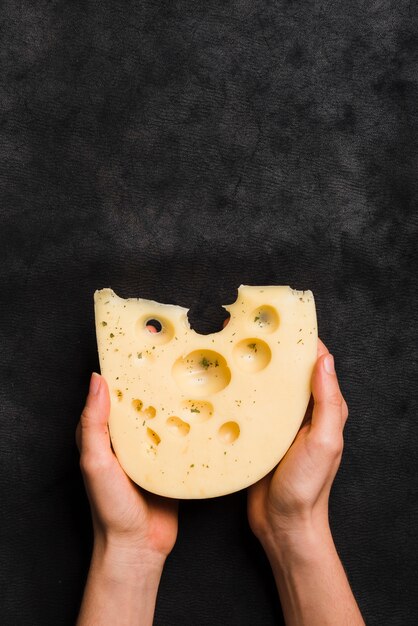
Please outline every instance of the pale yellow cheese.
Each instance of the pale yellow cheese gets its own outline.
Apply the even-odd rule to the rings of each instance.
[[[95,292],[96,330],[101,370],[109,385],[111,400],[109,426],[113,448],[123,469],[137,484],[154,493],[175,498],[205,498],[219,496],[245,488],[267,474],[281,459],[291,444],[301,424],[309,401],[311,376],[317,353],[317,325],[314,299],[311,291],[298,291],[286,286],[240,286],[236,303],[224,307],[230,314],[230,322],[222,331],[207,335],[198,334],[189,327],[186,308],[142,299],[121,299],[110,288]],[[160,333],[152,333],[147,327],[148,320],[157,320],[162,326]]]

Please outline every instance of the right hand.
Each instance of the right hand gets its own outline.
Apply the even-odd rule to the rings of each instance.
[[[313,407],[310,403],[303,423],[292,445],[275,470],[248,489],[248,515],[251,528],[267,550],[285,538],[294,537],[297,542],[300,534],[312,529],[328,529],[328,501],[331,487],[340,463],[343,447],[343,429],[348,416],[348,408],[340,390],[336,374],[333,368],[333,358],[322,341],[318,339],[318,357],[313,371],[312,382]],[[329,358],[332,370],[330,374],[325,367],[325,363]]]

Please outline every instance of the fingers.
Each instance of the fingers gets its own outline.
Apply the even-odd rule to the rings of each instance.
[[[110,401],[108,389],[105,379],[98,374],[93,373],[91,378],[89,390],[85,406],[81,415],[80,422],[77,428],[76,436],[77,444],[81,454],[84,459],[94,459],[97,461],[104,461],[107,456],[113,454],[111,450],[107,423],[110,410]]]
[[[312,435],[324,446],[331,452],[335,452],[336,455],[340,454],[342,449],[342,431],[346,417],[346,405],[340,390],[338,380],[335,372],[333,356],[328,353],[321,355],[317,361],[314,370],[312,380],[312,392],[314,400],[314,405],[312,414],[311,431]]]
[[[310,423],[312,418],[312,414],[314,403],[312,393],[309,400],[309,401],[301,427],[301,428]],[[320,338],[318,336],[317,345],[317,360],[322,356],[328,354],[329,352],[327,348]]]
[[[319,337],[318,338],[318,346],[317,357],[318,359],[322,356],[329,354],[329,350]],[[345,424],[349,413],[347,404],[344,398],[342,398],[342,413],[343,427]]]
[[[328,349],[319,337],[318,336],[318,341],[317,358],[321,357],[321,356],[329,353],[329,351]]]
[[[342,424],[344,429],[344,427],[346,422],[349,414],[348,406],[347,403],[343,397],[342,417]]]

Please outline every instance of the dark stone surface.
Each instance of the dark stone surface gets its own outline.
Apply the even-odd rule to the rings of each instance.
[[[269,1],[202,2],[4,1],[1,6],[0,146],[1,232],[1,439],[0,612],[4,626],[53,626],[73,624],[78,608],[91,549],[90,521],[73,438],[91,370],[98,367],[94,334],[92,296],[95,289],[110,285],[120,296],[141,296],[191,307],[200,331],[216,330],[221,319],[219,305],[233,301],[239,284],[286,284],[315,292],[320,335],[335,356],[340,382],[350,409],[343,463],[332,492],[331,515],[335,541],[368,625],[409,626],[417,623],[418,519],[417,441],[418,431],[417,150],[418,49],[416,4],[408,0],[359,2]],[[267,561],[245,522],[245,492],[223,498],[182,504],[180,537],[162,579],[155,621],[156,626],[271,626],[282,619]]]

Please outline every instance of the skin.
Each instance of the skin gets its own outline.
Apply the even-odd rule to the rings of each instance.
[[[278,589],[286,624],[290,626],[362,626],[364,622],[352,592],[333,541],[328,519],[328,506],[330,491],[341,460],[343,448],[343,431],[348,415],[348,407],[342,395],[334,368],[333,358],[322,341],[318,339],[318,357],[312,376],[312,397],[301,428],[291,447],[276,469],[257,483],[248,489],[248,517],[251,528],[260,541],[269,559]]]
[[[276,469],[248,490],[248,517],[251,528],[260,541],[271,563],[287,625],[326,626],[330,624],[355,626],[364,624],[334,546],[328,522],[328,500],[331,487],[340,462],[343,444],[343,428],[348,415],[347,405],[342,396],[335,373],[328,374],[323,365],[329,353],[325,345],[319,339],[317,360],[312,377],[312,397],[302,426],[291,447]],[[178,501],[153,495],[136,486],[125,474],[112,451],[107,424],[110,408],[109,392],[105,379],[93,373],[86,403],[77,429],[76,438],[80,453],[80,464],[91,508],[94,531],[94,544],[91,564],[78,620],[77,626],[152,624],[158,587],[165,560],[176,542]]]
[[[312,381],[314,404],[311,398],[302,426],[291,447],[277,468],[257,483],[248,489],[248,514],[251,527],[256,536],[264,537],[270,534],[297,532],[308,523],[323,524],[328,518],[328,501],[331,487],[340,463],[343,449],[343,429],[348,417],[348,408],[340,390],[336,375],[330,376],[324,369],[324,359],[330,353],[322,341],[318,338],[318,358],[313,375]]]
[[[76,441],[80,454],[80,465],[91,509],[94,534],[94,545],[88,577],[78,619],[77,626],[104,626],[117,624],[123,626],[152,624],[158,588],[165,560],[175,544],[178,526],[178,501],[154,495],[138,488],[123,471],[112,450],[107,423],[110,410],[110,399],[108,387],[104,378],[93,372],[86,404],[76,430]]]

